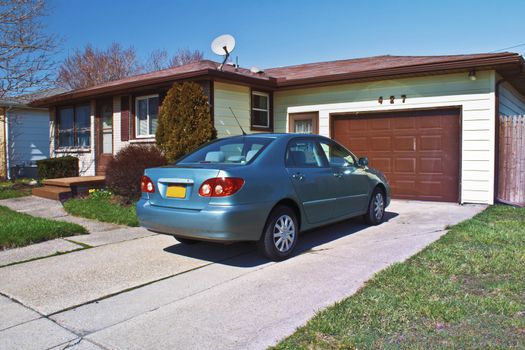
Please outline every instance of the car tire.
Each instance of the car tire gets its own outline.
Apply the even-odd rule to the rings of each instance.
[[[179,237],[178,236],[174,236],[176,240],[183,244],[190,245],[192,245],[200,243],[200,242],[201,241],[192,239]]]
[[[290,257],[297,243],[299,232],[297,218],[295,212],[290,208],[286,206],[278,206],[273,209],[268,218],[262,235],[258,243],[258,248],[261,254],[273,261],[281,261]]]
[[[384,218],[385,210],[385,205],[386,201],[384,193],[381,189],[376,187],[373,192],[369,203],[367,212],[364,216],[365,222],[370,225],[378,225],[383,222]]]

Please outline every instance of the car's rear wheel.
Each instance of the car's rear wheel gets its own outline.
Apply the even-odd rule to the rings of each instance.
[[[366,222],[371,225],[377,225],[383,222],[385,210],[385,197],[384,193],[381,189],[376,187],[372,194],[368,208],[367,213],[363,216]]]
[[[259,251],[268,258],[274,261],[280,261],[290,257],[297,243],[298,237],[298,224],[295,212],[290,208],[286,206],[277,206],[270,214],[258,245]]]
[[[186,238],[175,236],[174,236],[176,240],[183,244],[191,245],[199,243],[201,242],[198,240],[197,240]]]

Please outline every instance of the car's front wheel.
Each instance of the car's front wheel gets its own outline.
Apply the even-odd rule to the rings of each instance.
[[[279,261],[284,260],[290,257],[297,243],[298,237],[298,224],[295,212],[290,208],[286,206],[277,206],[270,214],[258,245],[259,251],[268,258],[274,261]]]
[[[386,202],[384,193],[381,189],[376,187],[372,194],[369,204],[367,213],[363,216],[366,222],[371,225],[377,225],[383,222],[385,210],[385,206]]]

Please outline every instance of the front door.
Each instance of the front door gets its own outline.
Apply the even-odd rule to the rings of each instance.
[[[318,112],[309,112],[307,113],[293,113],[289,114],[289,132],[294,133],[300,133],[317,134],[319,133],[318,126]]]
[[[112,100],[102,100],[97,102],[97,108],[96,127],[97,131],[96,136],[96,175],[105,175],[106,168],[113,155],[113,119]]]

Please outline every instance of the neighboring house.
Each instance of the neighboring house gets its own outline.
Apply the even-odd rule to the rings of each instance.
[[[58,90],[53,89],[47,91],[24,95],[17,97],[4,98],[0,100],[0,178],[31,177],[36,177],[36,161],[40,159],[48,158],[50,154],[49,149],[50,144],[49,139],[49,129],[50,117],[48,108],[37,108],[29,105],[30,102],[36,99],[48,97],[55,93],[64,92],[62,89]]]
[[[245,130],[253,132],[312,132],[331,137],[347,146],[359,156],[369,156],[370,164],[386,173],[396,198],[492,204],[494,200],[495,180],[497,114],[525,114],[525,78],[523,58],[515,52],[448,56],[384,56],[317,63],[269,69],[256,73],[239,67],[227,66],[220,72],[218,63],[206,60],[170,69],[132,77],[58,95],[35,102],[34,107],[51,107],[51,156],[70,154],[80,156],[82,173],[86,175],[103,174],[107,159],[130,143],[154,142],[158,109],[166,92],[174,81],[192,80],[200,83],[209,97],[214,125],[220,137],[239,134],[240,130],[232,115],[231,108]]]

